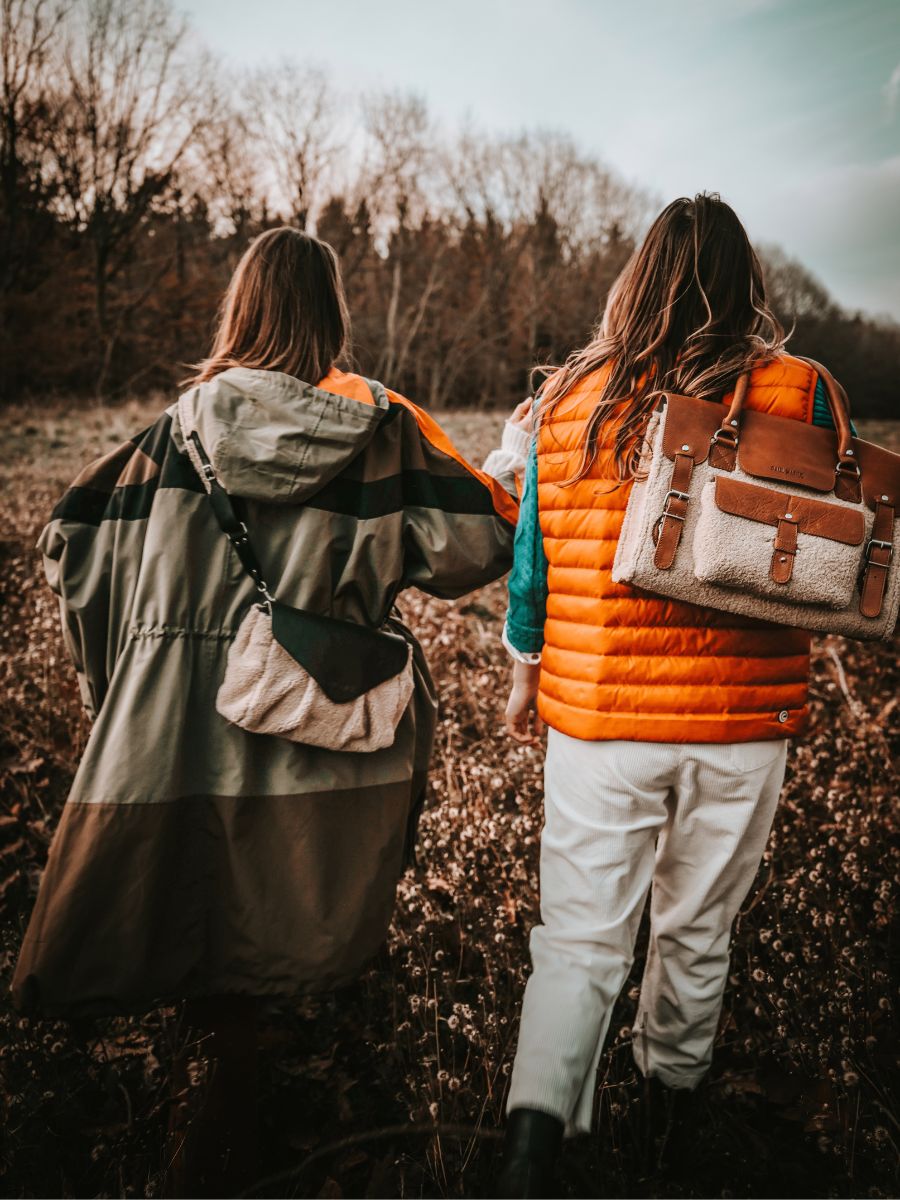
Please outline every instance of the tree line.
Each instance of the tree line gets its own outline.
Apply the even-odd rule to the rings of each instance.
[[[315,232],[333,245],[341,257],[353,322],[352,365],[429,406],[509,407],[528,391],[531,366],[560,360],[589,336],[610,288],[660,202],[558,133],[497,137],[466,128],[449,134],[437,127],[419,97],[391,93],[351,96],[320,69],[291,62],[239,75],[217,63],[166,0],[0,0],[2,76],[0,99],[0,399],[80,394],[108,400],[158,388],[171,391],[208,346],[221,291],[250,237],[284,221]],[[805,268],[773,246],[762,249],[776,312],[794,331],[789,348],[825,360],[847,387],[859,415],[893,416],[900,363],[900,325],[845,312]]]

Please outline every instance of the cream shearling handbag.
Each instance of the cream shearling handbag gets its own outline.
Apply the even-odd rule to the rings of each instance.
[[[612,579],[667,597],[789,626],[866,640],[891,639],[900,606],[900,572],[893,558],[900,493],[900,455],[852,436],[846,392],[823,367],[809,359],[825,383],[835,431],[744,407],[750,375],[741,375],[724,421],[720,404],[674,394],[665,395],[647,425],[641,462],[628,501],[613,566]]]
[[[251,606],[242,620],[228,654],[225,674],[216,697],[216,710],[230,722],[251,733],[276,735],[298,743],[335,751],[366,752],[391,746],[414,689],[412,646],[403,635],[284,605],[271,594],[249,536],[201,443],[186,406],[178,404],[186,450],[203,483],[218,522],[260,593],[260,602]]]

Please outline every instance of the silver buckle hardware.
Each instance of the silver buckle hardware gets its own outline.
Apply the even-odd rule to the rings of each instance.
[[[729,430],[723,430],[719,429],[710,437],[710,445],[716,445],[721,441],[735,448],[739,445],[739,436],[736,432]],[[721,436],[724,432],[725,436],[724,438]]]
[[[672,497],[680,499],[687,504],[690,498],[688,493],[674,489],[670,489],[665,498],[663,510],[654,526],[655,534],[655,538],[658,540],[663,522],[668,518],[684,522],[686,518],[685,517],[674,513],[669,510],[669,503]]]
[[[669,517],[677,520],[684,521],[685,517],[673,513],[669,511],[669,505],[670,501],[673,497],[681,500],[685,503],[688,503],[690,498],[689,494],[675,489],[670,489],[666,495],[664,502],[664,507],[662,517]]]
[[[894,543],[878,539],[870,539],[866,544],[864,557],[867,564],[871,563],[871,551],[874,546],[888,550],[888,561],[884,564],[875,564],[873,565],[888,566],[892,563]]]
[[[249,531],[246,525],[243,521],[239,521],[240,532],[229,533],[227,536],[234,547],[247,545],[249,541]]]
[[[206,479],[211,482],[216,482],[216,477],[214,469],[209,461],[201,464],[203,473]]]
[[[861,478],[861,471],[858,461],[839,460],[835,468],[835,475],[841,475],[846,474],[855,479]]]

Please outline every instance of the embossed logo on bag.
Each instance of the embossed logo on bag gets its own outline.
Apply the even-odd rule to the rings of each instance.
[[[802,471],[778,465],[771,465],[768,469],[774,472],[800,478],[803,478],[804,472]]]

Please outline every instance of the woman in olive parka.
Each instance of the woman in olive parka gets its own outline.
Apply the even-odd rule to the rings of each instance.
[[[161,1002],[189,999],[188,1020],[209,1032],[211,1052],[222,1051],[219,1084],[228,1084],[228,1062],[243,1061],[233,1107],[249,1076],[256,1002],[337,984],[353,976],[385,939],[411,828],[423,794],[435,723],[435,696],[423,655],[414,642],[415,691],[390,747],[364,754],[319,749],[232,726],[215,707],[234,633],[257,593],[217,522],[185,446],[177,404],[151,426],[84,470],[61,499],[39,541],[50,586],[59,596],[65,634],[93,728],[57,831],[15,974],[14,995],[22,1008],[62,1015],[141,1011]],[[377,628],[385,626],[399,591],[413,585],[440,597],[456,597],[508,571],[517,510],[513,470],[528,433],[510,421],[491,475],[468,466],[436,423],[403,396],[335,367],[346,341],[347,321],[337,259],[329,246],[287,226],[254,240],[227,289],[215,345],[183,400],[223,487],[242,505],[256,551],[283,602]],[[192,1179],[195,1190],[224,1183],[207,1163],[206,1183]],[[235,1136],[220,1112],[218,1149]],[[231,1144],[232,1178],[242,1151]],[[248,1123],[236,1109],[231,1124]]]

